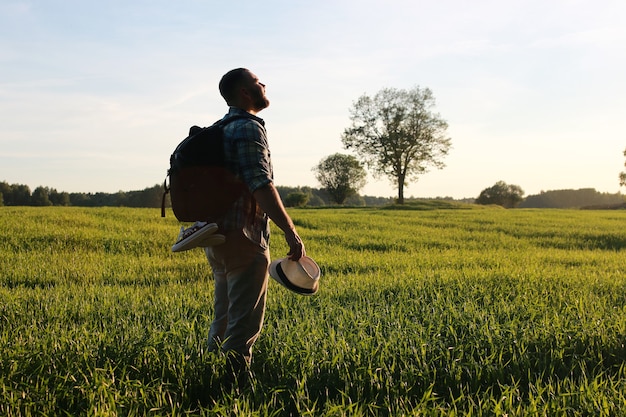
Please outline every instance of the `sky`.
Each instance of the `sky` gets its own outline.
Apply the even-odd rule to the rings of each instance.
[[[350,108],[361,95],[374,95],[383,88],[431,88],[436,100],[435,110],[447,123],[452,146],[443,169],[433,169],[405,187],[405,196],[471,198],[500,181],[520,186],[527,196],[550,190],[589,188],[611,193],[621,192],[618,175],[625,170],[626,128],[626,1],[620,0],[431,0],[320,0],[312,1],[282,0],[222,2],[206,0],[0,0],[0,181],[52,188],[69,192],[110,192],[140,190],[164,181],[171,153],[192,125],[210,125],[228,111],[216,85],[223,74],[234,67],[248,67],[264,82],[271,105],[258,115],[266,121],[277,186],[319,186],[311,169],[331,153],[351,153],[342,147],[341,135],[350,125]],[[370,178],[360,194],[387,197],[397,196],[396,186],[388,178]]]

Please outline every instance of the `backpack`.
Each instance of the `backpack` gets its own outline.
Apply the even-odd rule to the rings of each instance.
[[[226,167],[224,154],[223,127],[233,120],[248,117],[243,115],[229,117],[219,121],[208,127],[203,128],[192,126],[187,137],[176,147],[170,158],[170,167],[167,174],[169,178],[169,185],[166,177],[164,184],[164,191],[162,199],[161,216],[165,218],[165,209],[166,195],[170,193],[171,205],[175,216],[180,222],[214,221],[224,215],[238,198],[247,190],[246,185],[232,172]]]

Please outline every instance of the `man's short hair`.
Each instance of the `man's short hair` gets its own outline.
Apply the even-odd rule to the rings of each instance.
[[[220,93],[225,100],[227,104],[231,104],[236,97],[237,91],[248,76],[249,70],[245,68],[236,68],[226,73],[221,79],[219,83],[219,89]]]

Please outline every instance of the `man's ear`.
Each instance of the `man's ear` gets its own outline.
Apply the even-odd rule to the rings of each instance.
[[[240,90],[240,100],[246,103],[246,104],[252,101],[252,97],[249,91],[246,87],[241,87]]]

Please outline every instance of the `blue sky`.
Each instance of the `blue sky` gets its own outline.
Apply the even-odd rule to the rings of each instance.
[[[227,112],[216,86],[223,72],[244,65],[264,80],[272,105],[261,113],[267,124],[277,185],[318,185],[311,170],[323,157],[343,150],[340,135],[349,124],[349,110],[357,97],[386,88],[430,87],[436,98],[436,110],[448,122],[452,148],[444,169],[430,171],[405,189],[405,196],[471,198],[500,180],[521,186],[528,196],[544,190],[588,188],[614,193],[620,191],[618,174],[625,169],[626,129],[626,2],[621,0],[479,1],[444,0],[362,1],[345,0],[239,2],[183,1],[0,0],[0,181],[38,186],[43,185],[69,192],[111,192],[141,189],[163,181],[171,152],[192,124],[208,125]],[[395,197],[396,189],[387,179],[370,179],[363,194]]]

